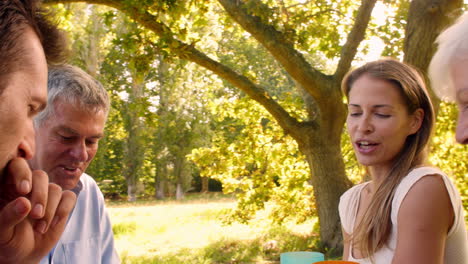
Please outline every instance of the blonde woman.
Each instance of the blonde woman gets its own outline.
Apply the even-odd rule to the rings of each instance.
[[[391,59],[385,59],[368,63],[348,73],[342,83],[342,89],[348,100],[348,109],[347,126],[358,162],[367,168],[371,181],[353,187],[342,196],[339,207],[344,239],[344,259],[360,263],[395,264],[457,264],[468,263],[467,238],[460,195],[447,176],[438,169],[425,165],[426,148],[434,125],[433,109],[422,79],[414,69],[407,65]]]

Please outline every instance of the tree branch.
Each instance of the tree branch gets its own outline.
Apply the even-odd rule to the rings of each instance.
[[[232,84],[239,89],[243,91],[253,99],[265,107],[275,118],[287,134],[295,130],[300,123],[288,113],[285,109],[269,96],[268,92],[264,88],[257,85],[244,76],[237,73],[230,68],[210,58],[205,54],[198,50],[193,46],[182,42],[176,39],[170,28],[160,22],[152,15],[140,6],[125,5],[125,0],[89,0],[85,1],[81,0],[44,0],[43,3],[48,4],[64,3],[81,2],[85,2],[91,4],[103,4],[117,9],[123,12],[142,25],[165,39],[171,51],[175,53],[179,58],[191,61],[211,71]]]
[[[288,112],[283,108],[274,100],[271,97],[265,89],[255,84],[246,77],[235,72],[230,68],[218,62],[213,60],[194,48],[187,59],[212,71],[222,78],[229,82],[236,87],[243,91],[256,101],[265,107],[271,115],[272,114],[286,133],[290,133],[300,125],[296,119],[290,116]]]
[[[343,47],[342,47],[340,60],[335,73],[334,76],[336,80],[341,80],[349,69],[354,58],[357,52],[357,48],[364,38],[367,27],[370,20],[371,14],[377,0],[362,0],[362,3],[358,10],[358,12],[353,27],[348,35],[347,40]]]
[[[234,0],[218,0],[229,15],[233,19],[263,45],[281,64],[294,80],[301,84],[307,92],[311,94],[316,101],[320,102],[327,92],[323,90],[324,86],[320,83],[331,81],[327,76],[313,68],[305,59],[300,52],[297,51],[292,43],[285,39],[284,34],[276,30],[273,26],[262,23],[258,17],[248,14],[242,5],[242,1]]]

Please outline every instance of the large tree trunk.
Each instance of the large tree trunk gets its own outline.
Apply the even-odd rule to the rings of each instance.
[[[323,248],[332,248],[338,251],[333,253],[341,253],[342,243],[341,225],[338,210],[338,206],[340,197],[352,184],[346,176],[342,152],[341,151],[341,137],[346,116],[346,108],[339,100],[341,94],[337,88],[334,92],[329,94],[328,98],[324,99],[326,107],[322,107],[320,111],[317,111],[317,104],[312,100],[304,99],[307,104],[307,109],[311,118],[317,119],[314,123],[304,123],[301,128],[291,133],[298,143],[301,152],[305,155],[311,171],[310,181],[314,189],[314,194],[320,225],[320,236]],[[340,85],[337,82],[328,84],[331,86],[336,86]]]
[[[313,187],[314,185],[314,194],[320,226],[320,236],[323,248],[334,248],[338,250],[342,248],[342,242],[341,227],[338,210],[339,197],[352,185],[345,175],[344,165],[339,144],[331,146],[324,142],[314,146],[306,145],[301,147],[302,152],[306,155],[307,162],[309,163],[311,170],[311,175],[310,180]],[[315,142],[320,141],[320,137],[318,138],[311,136]]]
[[[405,31],[404,50],[404,61],[416,67],[424,75],[427,86],[430,87],[430,83],[427,72],[430,61],[437,48],[435,42],[438,35],[450,24],[458,17],[462,9],[463,4],[463,0],[412,0],[409,10],[407,27]],[[437,114],[440,100],[430,88],[431,98]]]

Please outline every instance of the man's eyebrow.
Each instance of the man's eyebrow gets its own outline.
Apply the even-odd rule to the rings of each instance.
[[[57,130],[61,130],[60,131],[76,135],[79,135],[79,133],[73,129],[69,127],[61,125],[61,126],[58,127]]]
[[[73,135],[78,136],[80,135],[77,131],[67,126],[62,126],[64,125],[57,127],[57,130],[64,132],[69,133]],[[99,133],[99,134],[94,135],[89,138],[98,139],[105,137],[103,133]]]
[[[90,138],[96,139],[100,139],[104,137],[104,134],[102,133],[95,135]]]

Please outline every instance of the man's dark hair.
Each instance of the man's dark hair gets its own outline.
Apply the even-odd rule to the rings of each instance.
[[[38,37],[43,47],[48,64],[58,64],[64,62],[66,55],[66,39],[61,31],[52,23],[46,17],[44,11],[40,9],[38,0],[0,0],[0,81],[1,83],[2,75],[18,70],[22,65],[22,57],[24,57],[26,52],[23,47],[23,45],[19,45],[18,41],[21,36],[28,27],[32,29]],[[0,93],[3,86],[0,83]]]

